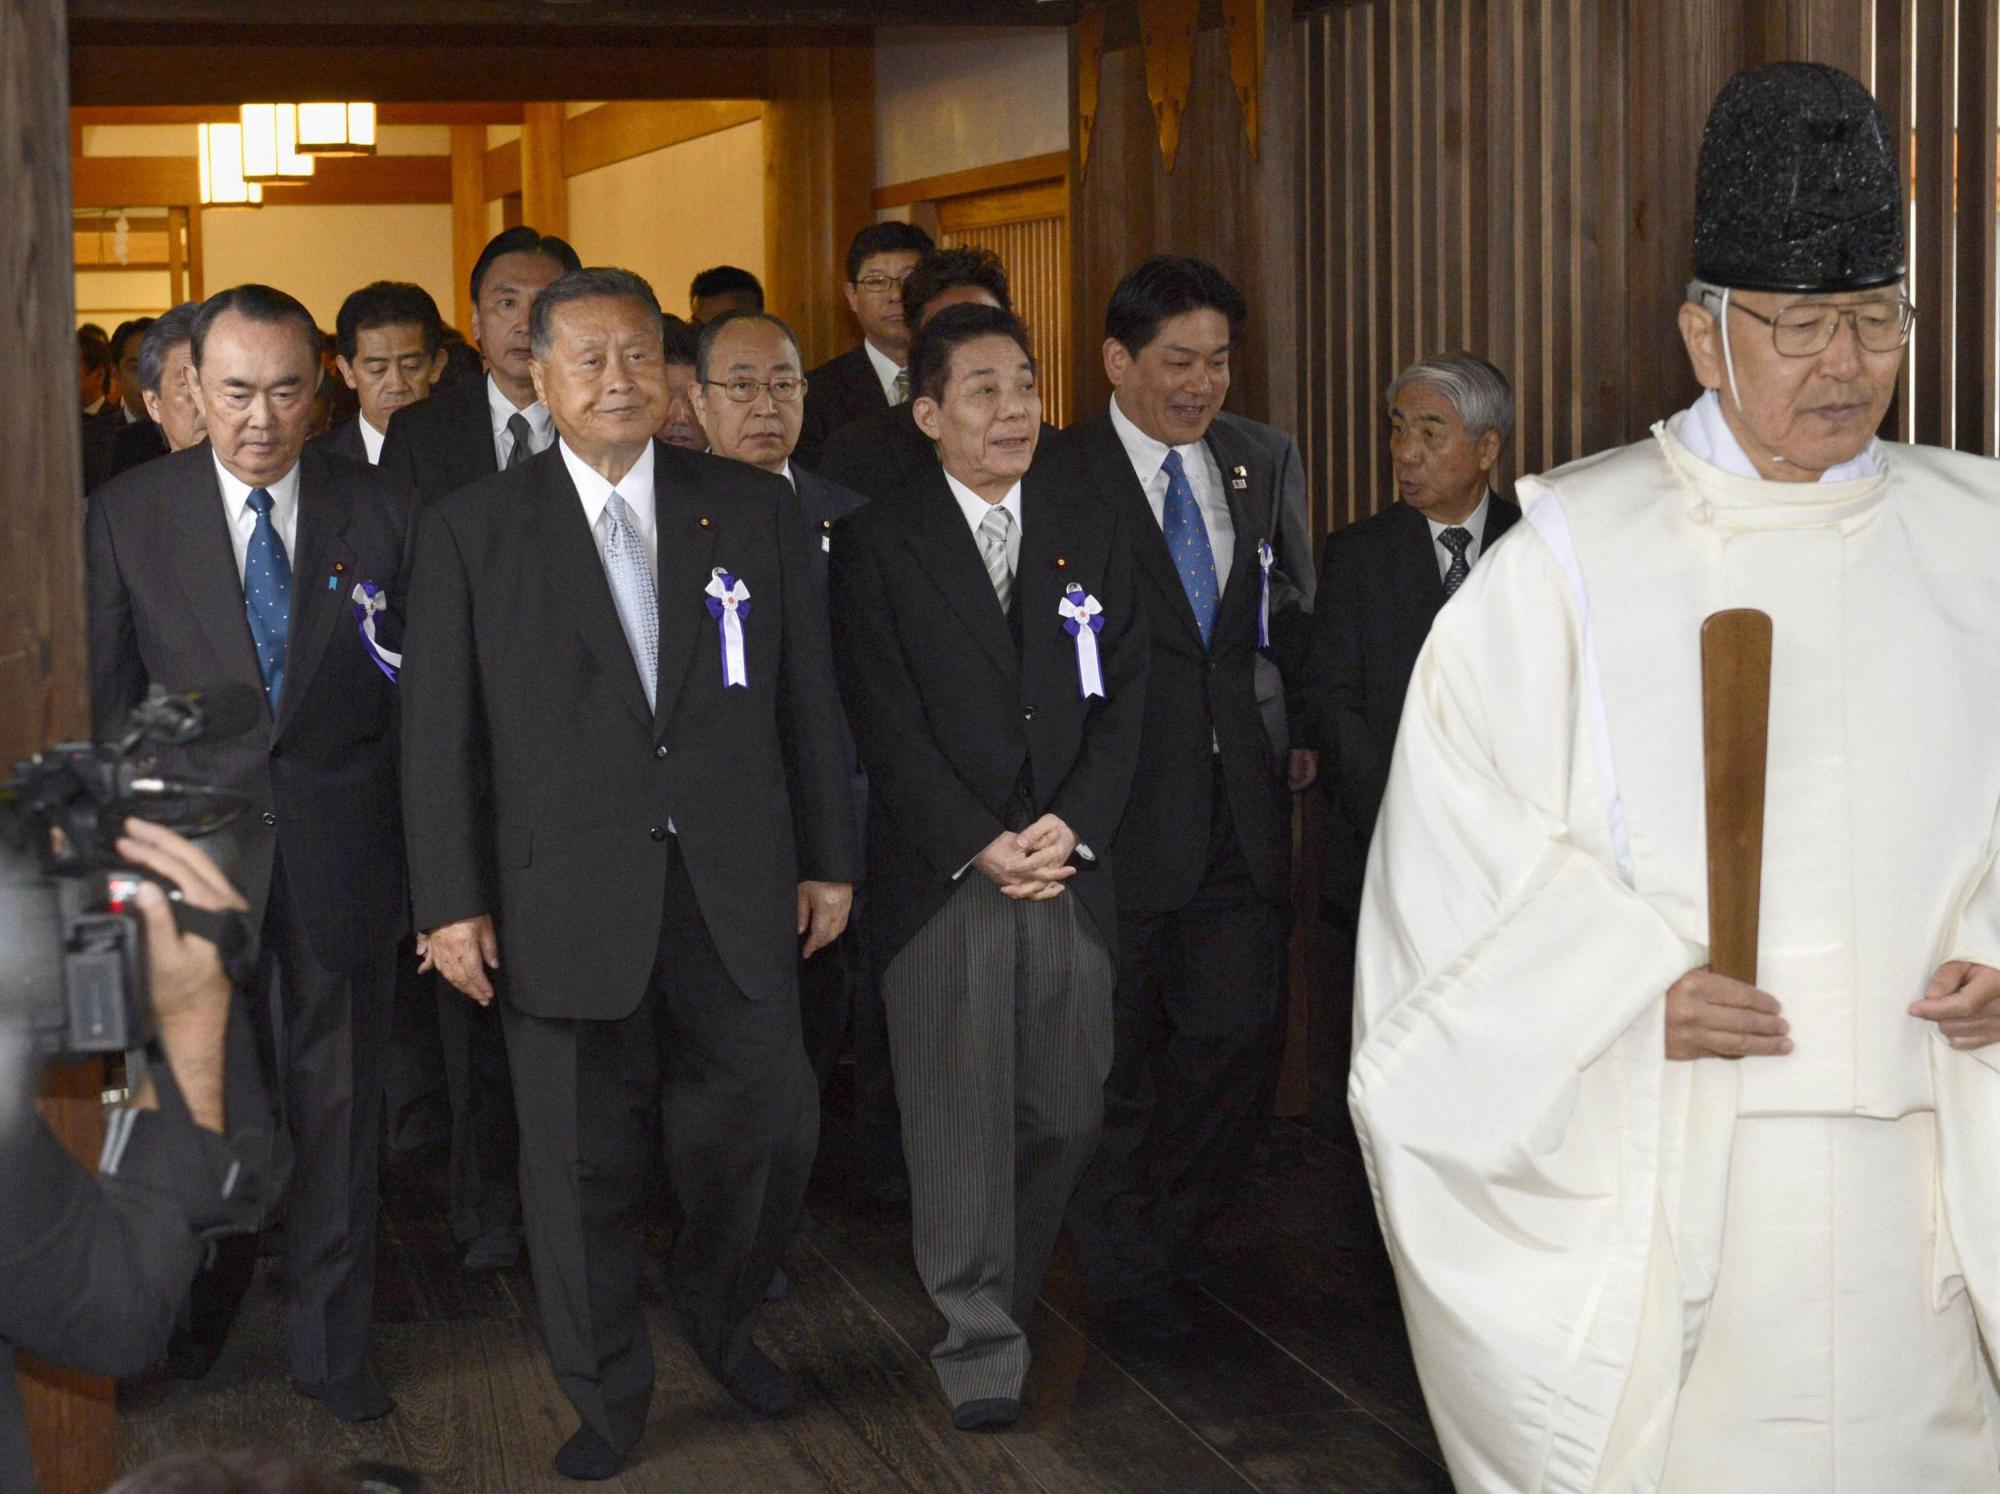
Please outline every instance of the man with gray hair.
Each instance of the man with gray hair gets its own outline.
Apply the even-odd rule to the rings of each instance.
[[[819,544],[782,477],[657,440],[667,400],[660,308],[647,282],[625,270],[586,268],[542,289],[528,322],[534,392],[554,421],[553,445],[424,509],[417,545],[403,694],[405,811],[413,912],[432,962],[469,999],[498,1007],[512,1071],[530,1259],[549,1358],[582,1424],[556,1456],[557,1472],[579,1480],[612,1478],[641,1440],[653,1386],[653,1360],[640,1298],[647,1188],[660,1154],[683,1217],[670,1262],[671,1299],[687,1341],[732,1397],[759,1416],[795,1405],[797,1386],[750,1338],[756,1315],[801,1207],[817,1141],[818,1099],[795,1008],[796,965],[840,936],[859,869],[847,773],[834,744],[844,731],[815,565]]]
[[[113,477],[147,460],[196,445],[206,437],[206,428],[192,387],[190,345],[191,331],[201,303],[188,301],[151,320],[139,336],[135,375],[148,419],[124,425],[112,442],[110,473]]]
[[[1323,549],[1319,599],[1313,618],[1311,727],[1329,803],[1321,914],[1351,933],[1360,901],[1367,850],[1385,785],[1410,673],[1435,617],[1487,550],[1519,517],[1518,507],[1497,494],[1498,462],[1514,423],[1513,393],[1503,373],[1475,353],[1457,352],[1424,358],[1406,368],[1387,390],[1392,464],[1399,502],[1330,536]]]

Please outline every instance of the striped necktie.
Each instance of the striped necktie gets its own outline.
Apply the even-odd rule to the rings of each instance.
[[[986,570],[1003,612],[1010,607],[1013,570],[1008,554],[1009,540],[1013,522],[1012,513],[1003,506],[995,504],[982,519],[979,528],[979,543]]]

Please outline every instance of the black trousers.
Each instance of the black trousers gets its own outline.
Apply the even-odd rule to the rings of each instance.
[[[520,1225],[519,1141],[501,1014],[493,1007],[482,1007],[436,975],[436,1015],[450,1105],[451,1128],[448,1179],[451,1230],[459,1244],[468,1244],[491,1231]]]
[[[399,947],[385,1070],[385,1140],[391,1152],[411,1152],[449,1140],[451,1122],[445,1067],[440,1045],[438,1003],[442,998],[436,973],[418,975],[418,959],[409,940]]]
[[[327,971],[312,955],[302,921],[292,903],[281,853],[274,864],[250,1006],[265,1083],[293,1149],[292,1173],[286,1193],[282,1263],[284,1331],[291,1375],[300,1383],[317,1386],[359,1373],[363,1364],[372,1320],[385,1060],[397,945],[389,939],[346,972]],[[213,1272],[213,1290],[239,1294],[247,1285],[255,1244],[246,1237],[230,1243],[229,1255],[240,1269]],[[216,1310],[196,1297],[195,1315]]]
[[[558,1383],[579,1414],[612,1448],[628,1452],[644,1430],[655,1369],[640,1295],[649,1181],[661,1153],[681,1216],[668,1271],[673,1306],[684,1336],[710,1371],[724,1376],[737,1366],[802,1204],[818,1138],[817,1092],[802,1042],[798,1009],[791,1001],[752,1001],[733,983],[703,923],[684,865],[676,854],[668,873],[659,952],[648,988],[632,1015],[616,1021],[542,1018],[501,1006],[520,1127],[522,1191],[531,1264],[545,1339]]]
[[[800,964],[801,1017],[806,1049],[823,1095],[845,1040],[851,1042],[854,1070],[854,1107],[856,1139],[865,1178],[878,1184],[903,1177],[905,1171],[900,1122],[882,993],[868,950],[865,900],[858,895],[846,931],[834,945]]]
[[[1230,1201],[1268,1122],[1282,1053],[1284,970],[1290,906],[1259,893],[1240,850],[1217,760],[1206,874],[1188,903],[1169,912],[1118,911],[1118,972],[1113,1001],[1114,1057],[1105,1092],[1105,1116],[1098,1151],[1076,1192],[1069,1215],[1073,1250],[1087,1294],[1102,1307],[1199,1281],[1208,1271],[1202,1238]]]

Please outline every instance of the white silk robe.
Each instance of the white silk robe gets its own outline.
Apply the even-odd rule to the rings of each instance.
[[[2000,464],[1934,449],[1881,445],[1881,474],[1812,486],[1759,482],[1707,465],[1673,438],[1682,416],[1646,441],[1520,484],[1525,516],[1442,612],[1415,669],[1369,868],[1358,939],[1355,1054],[1350,1096],[1429,1408],[1461,1491],[1654,1491],[1715,1282],[1738,1116],[1936,1117],[1935,1176],[1921,1180],[1934,1303],[1971,1300],[1986,1344],[2000,1344],[2000,1052],[1958,1053],[1906,1009],[1943,959],[2000,960]],[[1776,624],[1760,980],[1786,1007],[1797,1049],[1788,1059],[1665,1061],[1664,991],[1707,959],[1698,628],[1706,615],[1729,606],[1761,606]]]

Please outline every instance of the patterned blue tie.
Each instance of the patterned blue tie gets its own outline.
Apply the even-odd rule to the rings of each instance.
[[[247,495],[247,505],[256,515],[256,524],[247,546],[243,581],[247,616],[269,705],[275,715],[283,687],[293,578],[289,558],[270,518],[274,500],[264,488],[255,488]]]
[[[1178,450],[1170,449],[1163,465],[1169,482],[1164,500],[1163,523],[1165,537],[1205,646],[1210,642],[1219,600],[1219,589],[1209,536]]]
[[[629,509],[621,495],[614,491],[609,494],[598,522],[601,552],[617,615],[630,647],[649,709],[656,708],[659,630],[659,607],[654,576]]]

